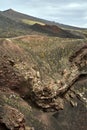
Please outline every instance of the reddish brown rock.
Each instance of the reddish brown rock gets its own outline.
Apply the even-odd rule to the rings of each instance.
[[[12,106],[4,105],[6,106],[2,106],[2,109],[0,106],[0,110],[2,110],[2,113],[0,115],[0,121],[3,125],[4,123],[6,127],[11,130],[17,130],[15,129],[21,130],[25,130],[25,124],[24,115],[16,109],[11,107]]]

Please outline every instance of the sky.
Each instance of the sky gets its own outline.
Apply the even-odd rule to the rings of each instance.
[[[42,18],[48,20],[53,21],[64,24],[80,27],[86,27],[87,29],[87,0],[7,0],[3,1],[5,0],[0,0],[0,9],[1,11],[6,10],[10,8],[23,13],[40,18]]]

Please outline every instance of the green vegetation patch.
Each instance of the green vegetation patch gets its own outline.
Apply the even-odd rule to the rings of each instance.
[[[24,19],[21,21],[26,24],[32,25],[37,24],[35,23],[42,25],[46,25],[44,23],[37,21],[30,20]]]

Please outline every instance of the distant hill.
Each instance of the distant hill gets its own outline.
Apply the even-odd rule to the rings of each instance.
[[[0,12],[0,37],[12,37],[20,35],[23,35],[32,31],[31,30],[29,27],[29,25],[24,24],[20,22],[14,21],[16,20],[11,19],[8,17],[4,16],[2,12]]]
[[[9,9],[5,11],[1,11],[0,14],[0,37],[12,37],[24,35],[31,34],[40,34],[38,33],[46,35],[59,37],[66,38],[81,38],[79,39],[86,37],[81,33],[77,32],[76,33],[74,29],[74,33],[72,30],[68,30],[68,29],[66,25],[62,26],[61,25],[63,24],[60,24],[45,20],[34,17],[24,14],[18,12],[11,9]],[[66,29],[62,28],[65,26]],[[76,27],[75,29],[77,29]]]
[[[37,20],[38,22],[39,19],[32,16],[31,16],[24,14],[21,13],[13,10],[14,9],[10,9],[3,11],[3,15],[10,18],[11,19],[18,21],[20,21],[24,19],[35,20]]]
[[[3,11],[3,14],[8,17],[14,20],[21,21],[28,19],[26,20],[32,20],[38,22],[38,21],[44,23],[44,24],[53,25],[59,26],[59,27],[67,29],[72,29],[79,30],[83,28],[81,28],[72,26],[66,25],[59,23],[55,22],[42,19],[38,18],[28,15],[18,12],[12,9],[8,9],[8,10]]]

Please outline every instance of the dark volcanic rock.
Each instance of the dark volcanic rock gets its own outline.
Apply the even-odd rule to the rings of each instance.
[[[78,38],[82,39],[84,37],[77,35],[73,34],[70,32],[66,30],[62,29],[59,27],[55,25],[41,25],[37,23],[33,25],[32,24],[31,28],[39,32],[45,33],[51,36],[54,36],[64,38]]]
[[[77,103],[78,101],[78,106],[73,108],[69,103],[66,103],[64,110],[58,112],[54,114],[54,116],[56,119],[58,123],[58,129],[61,130],[86,130],[87,128],[87,110],[85,106],[84,107],[84,103],[83,105],[82,102],[78,100]]]

